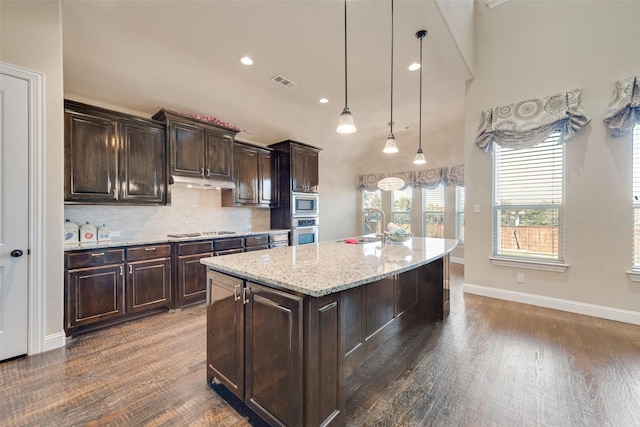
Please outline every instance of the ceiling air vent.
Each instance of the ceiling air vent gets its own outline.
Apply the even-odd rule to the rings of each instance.
[[[274,76],[271,80],[289,89],[294,89],[297,85],[297,84],[284,77],[280,75]]]

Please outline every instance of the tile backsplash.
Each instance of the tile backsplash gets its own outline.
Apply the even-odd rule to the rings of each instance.
[[[80,225],[89,222],[97,226],[105,224],[113,231],[120,232],[118,239],[131,240],[162,238],[171,233],[179,233],[213,231],[230,231],[265,230],[270,228],[270,213],[268,209],[234,207],[226,208],[221,207],[221,190],[192,189],[173,186],[171,190],[171,206],[125,206],[103,205],[65,205],[65,218]]]

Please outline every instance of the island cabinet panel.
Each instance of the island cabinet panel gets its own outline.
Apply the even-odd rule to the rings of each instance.
[[[393,319],[395,315],[395,291],[396,275],[392,277],[376,281],[369,284],[365,287],[365,309],[366,313],[365,332],[367,339]]]
[[[420,285],[418,290],[419,294],[420,308],[419,312],[422,318],[426,320],[433,321],[442,320],[444,317],[444,291],[443,287],[444,283],[445,271],[448,267],[449,260],[448,254],[443,257],[432,262],[415,269],[417,281]]]
[[[206,267],[200,263],[200,259],[213,256],[213,240],[202,241],[180,242],[174,244],[175,246],[174,260],[175,264],[175,307],[202,301],[206,300],[206,290],[207,272]]]
[[[418,299],[418,284],[415,270],[411,270],[409,271],[397,276],[397,301],[396,316],[400,316],[407,310],[417,303]]]
[[[342,391],[342,364],[344,352],[343,342],[340,338],[340,305],[343,299],[337,294],[331,294],[320,298],[307,298],[305,306],[305,333],[307,337],[304,350],[305,358],[305,425],[312,426],[322,426],[345,425],[345,402]]]
[[[245,399],[247,405],[273,425],[303,426],[303,343],[302,298],[297,296],[253,283],[247,281],[246,286],[249,293],[246,314]]]
[[[340,300],[342,314],[341,318],[343,321],[341,330],[342,338],[344,342],[344,349],[346,355],[359,346],[364,342],[365,338],[363,323],[366,314],[364,311],[364,286],[362,286],[342,291]]]
[[[222,384],[239,398],[244,400],[244,357],[245,353],[244,348],[245,327],[244,322],[244,304],[243,293],[244,281],[233,277],[209,271],[207,277],[209,287],[208,291],[207,324],[207,372],[208,382],[214,381]]]

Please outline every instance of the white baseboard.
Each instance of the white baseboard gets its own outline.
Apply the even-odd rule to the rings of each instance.
[[[64,347],[66,343],[66,336],[63,330],[57,333],[50,335],[45,336],[44,344],[43,348],[43,352],[59,348]]]
[[[464,265],[464,258],[452,257],[450,257],[450,262]]]
[[[474,294],[499,299],[563,311],[627,323],[640,325],[640,312],[626,310],[555,298],[483,286],[464,283],[463,288],[464,293]]]

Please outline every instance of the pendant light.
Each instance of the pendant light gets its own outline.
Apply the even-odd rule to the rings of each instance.
[[[397,153],[398,151],[396,140],[393,133],[393,68],[393,64],[394,32],[394,2],[395,1],[391,0],[391,66],[391,81],[390,88],[391,86],[390,107],[390,120],[389,124],[390,128],[390,132],[385,144],[383,151],[383,153]]]
[[[345,106],[340,116],[338,126],[335,132],[342,134],[350,134],[356,132],[356,126],[355,128],[353,117],[348,106],[347,89],[347,0],[345,0],[344,3],[344,50],[345,56],[344,60],[345,70]]]
[[[420,41],[420,77],[419,100],[420,98],[419,115],[420,120],[419,125],[419,148],[414,159],[413,164],[420,165],[425,164],[426,160],[421,146],[422,126],[422,84],[423,68],[422,53],[423,39],[427,34],[427,30],[419,30],[415,35]]]

